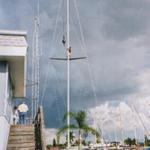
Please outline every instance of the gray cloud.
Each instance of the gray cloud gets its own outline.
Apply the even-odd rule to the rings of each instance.
[[[123,97],[130,97],[130,95],[138,93],[141,89],[143,83],[139,82],[139,77],[145,70],[149,69],[150,64],[149,61],[149,47],[150,49],[149,38],[150,33],[149,29],[150,21],[149,17],[150,3],[148,0],[101,0],[76,0],[81,18],[81,22],[87,48],[88,58],[94,82],[95,90],[97,97],[97,103],[101,103],[105,101],[119,100]],[[43,103],[46,114],[46,123],[47,127],[54,127],[62,125],[60,119],[65,111],[66,97],[66,62],[53,62],[49,60],[49,57],[65,57],[65,50],[61,43],[63,32],[63,24],[64,8],[61,6],[57,27],[55,25],[59,4],[61,0],[44,0],[40,2],[40,43],[42,48],[41,57],[41,85],[40,89],[41,97],[42,99],[43,90],[45,90]],[[28,31],[29,53],[28,76],[29,80],[31,77],[31,50],[33,27],[34,24],[33,19],[36,11],[32,10],[35,8],[35,2],[27,0],[14,0],[12,1],[0,0],[0,28],[5,29],[24,29]],[[96,103],[94,99],[94,94],[88,69],[87,60],[76,62],[71,62],[71,109],[75,110],[80,109],[86,109],[90,107],[94,107]],[[78,24],[74,6],[71,2],[71,43],[73,51],[73,56],[85,56],[85,53],[81,47],[82,43]],[[31,97],[30,88],[28,90],[28,97]],[[54,30],[56,27],[56,32],[54,35]],[[64,23],[66,18],[64,16]]]
[[[106,38],[110,38],[114,40],[122,40],[133,37],[136,37],[147,32],[148,27],[150,23],[149,22],[149,15],[150,3],[147,1],[134,0],[130,1],[130,0],[123,1],[123,0],[116,1],[110,0],[112,1],[107,1],[103,8],[104,17],[103,24],[102,29],[103,27],[103,34]]]

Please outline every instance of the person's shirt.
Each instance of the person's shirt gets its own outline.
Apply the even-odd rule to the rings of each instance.
[[[18,109],[20,113],[21,112],[27,112],[28,110],[28,106],[27,105],[23,103],[24,104],[19,105]]]
[[[13,111],[13,115],[16,117],[19,116],[19,113],[17,109]]]
[[[14,116],[18,117],[19,115],[19,113],[17,109],[14,111]]]

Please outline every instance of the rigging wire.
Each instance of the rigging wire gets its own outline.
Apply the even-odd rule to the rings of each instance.
[[[61,124],[62,118],[61,120],[62,116],[60,116],[64,113],[63,112],[62,113],[58,106],[60,106],[61,102],[60,104],[61,100],[62,99],[59,99],[57,95],[61,95],[60,94],[57,88],[55,88],[55,96],[54,94],[57,105],[57,111],[59,123]],[[60,82],[59,79],[57,75],[57,72],[56,75],[55,81],[56,79],[56,85],[55,83],[56,87]],[[53,66],[53,70],[56,72],[56,68],[55,70]],[[64,101],[62,101],[64,106],[65,106],[65,105]]]
[[[139,119],[141,123],[141,124],[143,127],[147,136],[149,135],[149,132],[142,119],[140,115],[134,105],[133,108]],[[132,109],[132,108],[131,107],[131,109]]]
[[[119,114],[120,126],[121,140],[122,144],[124,141],[124,133],[122,121],[123,121],[122,118],[121,106],[119,106]]]
[[[138,143],[137,130],[136,121],[136,117],[137,119],[136,114],[133,107],[131,109],[132,112],[132,116],[135,120],[133,126],[135,128],[134,131],[134,135],[136,142],[137,145]]]
[[[62,15],[63,29],[63,33],[62,42],[65,48],[66,46],[66,33],[67,35],[66,30],[65,23],[66,25],[65,21],[66,19],[65,18],[66,16],[64,12],[66,11],[63,9],[62,12],[63,12]],[[65,1],[63,0],[63,8],[66,8],[65,7]]]
[[[93,93],[95,102],[96,105],[98,101],[97,102],[97,97],[95,85],[95,79],[93,74],[92,73],[92,68],[88,58],[88,53],[86,44],[83,31],[81,23],[80,18],[79,10],[78,9],[76,0],[72,0],[74,1],[75,11],[76,9],[77,18],[79,26],[79,28],[81,36],[81,40],[83,44],[83,47],[82,47],[87,58],[86,60],[87,60],[88,71],[90,76],[92,89],[93,89]]]
[[[52,44],[50,45],[53,45],[53,43],[57,43],[59,39],[59,37],[63,34],[61,33],[57,34],[57,30],[59,19],[60,21],[61,16],[60,13],[61,15],[60,11],[61,13],[62,4],[63,0],[58,1],[60,2],[58,6],[57,17],[56,16],[55,27],[53,33],[52,39],[51,42]],[[48,85],[48,76],[50,72],[50,67],[48,67],[48,69],[46,73],[46,77],[44,81],[44,85],[43,85],[44,87],[42,93],[41,101],[41,105],[43,105],[43,101],[45,97],[45,93]],[[63,113],[61,113],[59,108],[57,106],[58,119],[59,118],[58,120],[60,123],[61,119],[61,114]],[[55,98],[57,102],[57,104],[59,104],[59,100],[57,96],[58,91],[55,91]],[[57,77],[56,78],[57,80]],[[59,81],[58,82],[59,84]]]
[[[54,43],[56,36],[57,29],[59,18],[62,5],[63,0],[60,0],[59,3],[58,8],[57,15],[55,23],[55,27],[53,33],[51,43],[51,45]],[[44,87],[42,93],[41,100],[41,104],[42,104],[44,99],[46,90],[48,85],[48,76],[50,72],[50,68],[49,66],[46,74],[46,76],[45,81],[43,87]],[[51,47],[52,49],[52,46]]]

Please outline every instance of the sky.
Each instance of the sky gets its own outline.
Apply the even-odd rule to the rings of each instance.
[[[87,59],[78,61],[71,62],[70,71],[71,75],[70,79],[71,83],[71,110],[75,111],[83,109],[87,111],[89,118],[89,122],[95,127],[102,127],[104,123],[104,134],[107,138],[108,133],[114,134],[114,129],[117,129],[118,134],[122,135],[123,131],[128,135],[134,136],[135,127],[138,131],[137,135],[141,136],[145,132],[149,131],[148,127],[150,123],[149,112],[150,84],[150,37],[150,0],[72,0],[70,4],[70,37],[73,57],[82,56],[87,56]],[[62,117],[66,109],[66,62],[62,62],[50,61],[49,57],[66,57],[66,52],[61,42],[63,35],[66,35],[66,9],[64,0],[40,0],[40,86],[40,99],[43,105],[45,113],[46,128],[54,128],[62,126]],[[36,8],[37,0],[0,0],[0,29],[19,30],[26,30],[28,34],[27,38],[29,46],[28,51],[28,68],[27,77],[31,79],[31,69],[32,39],[34,27],[34,17],[37,13]],[[31,87],[27,88],[27,97],[31,100]],[[144,128],[141,122],[144,122],[145,130]]]

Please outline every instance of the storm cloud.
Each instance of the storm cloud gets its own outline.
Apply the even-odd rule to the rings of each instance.
[[[85,41],[85,46],[81,36],[79,24],[74,3],[74,1],[71,1],[70,23],[71,27],[70,31],[71,39],[71,45],[73,50],[72,55],[75,56],[88,56],[87,60],[83,60],[75,62],[71,62],[71,110],[86,109],[91,109],[108,101],[116,100],[121,102],[124,99],[129,99],[133,101],[132,96],[143,92],[146,81],[141,81],[142,77],[149,72],[150,62],[150,55],[149,50],[150,46],[149,42],[150,32],[150,4],[149,0],[76,0]],[[41,50],[40,77],[40,98],[45,109],[46,127],[57,127],[61,125],[61,118],[66,109],[66,62],[60,62],[50,61],[49,57],[66,57],[66,52],[61,42],[63,34],[66,34],[65,27],[66,20],[65,13],[65,1],[59,0],[42,0],[40,3],[40,46]],[[36,1],[26,0],[0,0],[0,29],[23,30],[27,30],[29,47],[28,52],[28,78],[31,79],[31,59],[32,47],[31,49],[34,21],[34,17],[36,13]],[[27,92],[27,96],[31,99],[30,87]],[[84,49],[86,44],[86,50]]]

